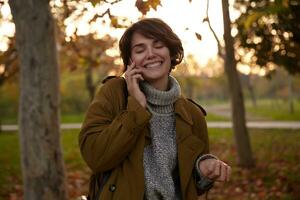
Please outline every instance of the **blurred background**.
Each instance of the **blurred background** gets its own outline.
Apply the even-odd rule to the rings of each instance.
[[[246,120],[250,122],[271,123],[268,129],[256,127],[249,128],[249,134],[255,166],[249,167],[241,167],[237,160],[238,154],[233,129],[224,127],[208,126],[212,153],[229,163],[233,168],[233,176],[231,182],[224,184],[217,184],[209,193],[210,199],[300,199],[300,151],[300,128],[285,126],[272,128],[272,124],[284,123],[300,124],[300,0],[244,0],[229,0],[229,13],[231,21],[230,32],[233,39],[234,58],[244,98]],[[219,124],[232,121],[232,104],[230,93],[234,90],[229,81],[230,74],[225,69],[226,51],[225,53],[224,22],[221,0],[196,0],[75,0],[50,0],[50,6],[56,25],[56,44],[59,57],[60,79],[60,102],[61,124],[81,124],[84,114],[95,93],[101,86],[101,82],[107,75],[121,75],[123,67],[119,56],[118,41],[126,28],[139,19],[146,17],[159,17],[171,26],[175,33],[181,38],[185,51],[184,61],[171,73],[179,80],[184,95],[193,99],[203,106],[207,112],[207,121]],[[17,130],[7,131],[4,125],[16,125],[18,121],[19,91],[19,71],[20,65],[16,48],[15,27],[8,1],[0,1],[0,121],[2,128],[0,135],[0,150],[7,153],[0,155],[0,199],[22,199],[23,192]],[[68,191],[71,199],[76,199],[87,192],[89,171],[80,157],[77,143],[78,127],[68,130],[62,130],[62,137],[64,157],[67,174]]]

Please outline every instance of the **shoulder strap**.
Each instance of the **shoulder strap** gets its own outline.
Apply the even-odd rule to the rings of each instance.
[[[123,80],[124,81],[123,88],[124,93],[125,105],[127,105],[128,97],[127,83],[126,82],[124,78],[122,77],[121,77]],[[117,76],[109,76],[105,77],[102,81],[102,84],[105,84],[108,80],[119,77]]]
[[[204,115],[205,116],[207,116],[207,113],[205,109],[200,105],[193,100],[189,98],[187,98],[187,99],[198,107],[200,108]]]
[[[113,78],[116,78],[118,76],[109,76],[105,77],[102,81],[102,84],[106,83],[107,81]]]
[[[125,101],[125,105],[127,108],[128,98],[128,93],[127,84],[124,78],[122,77],[124,81],[124,89],[123,87]]]

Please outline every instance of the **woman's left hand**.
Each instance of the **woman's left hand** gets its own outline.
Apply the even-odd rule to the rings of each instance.
[[[220,181],[222,182],[229,181],[231,172],[231,167],[222,161],[221,160],[208,158],[199,162],[199,168],[203,176],[204,176],[214,181]]]

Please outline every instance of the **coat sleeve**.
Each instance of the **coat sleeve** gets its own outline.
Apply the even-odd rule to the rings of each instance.
[[[138,136],[142,131],[144,127],[149,121],[150,117],[150,113],[144,108],[131,96],[128,97],[126,109],[122,110],[120,108],[120,98],[124,97],[123,91],[117,91],[122,89],[115,84],[116,81],[112,80],[104,84],[89,107],[79,135],[79,142],[81,153],[83,158],[94,173],[107,171],[119,165],[126,157],[130,151],[135,145],[136,140]]]
[[[209,152],[209,139],[208,134],[207,123],[205,117],[207,114],[204,108],[192,100],[191,99],[187,99],[191,102],[191,111],[193,119],[194,124],[193,125],[193,134],[194,134],[201,139],[204,144],[204,150],[202,155],[204,154],[208,154]],[[201,156],[200,154],[199,156]]]
[[[203,154],[198,155],[198,159],[195,161],[194,176],[194,180],[196,185],[197,191],[197,192],[199,196],[210,190],[214,185],[214,181],[209,180],[211,179],[206,178],[201,174],[199,169],[196,168],[198,168],[198,164],[199,158],[202,159],[209,158],[213,158],[217,159],[216,157],[210,154],[209,153],[209,139],[208,134],[207,123],[205,119],[206,113],[206,112],[203,107],[202,107],[194,101],[190,100],[193,104],[193,108],[191,112],[193,113],[193,120],[194,124],[193,129],[193,133],[195,134],[203,141],[204,145],[204,149],[202,153]]]

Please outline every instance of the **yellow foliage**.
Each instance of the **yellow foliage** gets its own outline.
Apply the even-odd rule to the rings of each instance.
[[[155,11],[160,4],[161,6],[161,4],[160,0],[149,0],[145,1],[141,0],[136,0],[136,4],[135,5],[142,14],[144,15],[151,9],[149,8],[153,8]]]
[[[249,30],[250,26],[256,21],[264,15],[264,13],[260,12],[255,12],[253,13],[247,17],[247,18],[244,24],[246,30]]]

